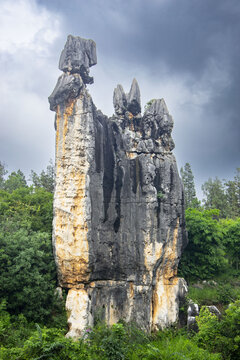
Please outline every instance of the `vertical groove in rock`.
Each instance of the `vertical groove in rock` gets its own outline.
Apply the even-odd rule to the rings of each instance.
[[[69,336],[78,337],[87,325],[92,325],[95,317],[100,315],[109,325],[121,319],[133,321],[146,330],[162,328],[175,322],[178,317],[179,296],[186,290],[185,280],[177,278],[177,268],[180,257],[187,240],[185,227],[183,189],[172,150],[175,146],[171,136],[173,121],[163,99],[157,99],[150,102],[142,116],[141,112],[140,89],[134,78],[129,94],[125,94],[121,84],[115,89],[113,98],[115,113],[110,119],[96,109],[85,85],[94,81],[89,75],[89,67],[96,64],[96,50],[94,41],[69,36],[60,60],[60,68],[64,73],[60,77],[52,94],[49,98],[50,108],[56,112],[56,185],[54,199],[53,244],[60,285],[69,289],[66,305],[69,316]]]

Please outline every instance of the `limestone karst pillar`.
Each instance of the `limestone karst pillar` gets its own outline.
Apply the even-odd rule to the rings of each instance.
[[[97,62],[95,42],[77,37],[69,36],[60,58],[60,68],[63,72],[49,100],[51,110],[56,111],[56,184],[54,198],[53,244],[60,286],[69,289],[66,304],[69,317],[69,336],[78,337],[86,326],[92,325],[96,316],[100,316],[110,325],[121,319],[135,322],[145,330],[162,328],[175,322],[178,317],[179,298],[184,293],[186,286],[184,280],[177,277],[177,269],[180,257],[187,240],[185,231],[183,188],[179,177],[175,158],[172,152],[174,145],[171,135],[173,121],[163,99],[153,100],[141,116],[140,91],[136,80],[134,79],[129,93],[125,94],[121,84],[114,91],[114,102],[115,114],[110,118],[104,116],[95,106],[85,86],[94,80],[89,75],[89,68]]]

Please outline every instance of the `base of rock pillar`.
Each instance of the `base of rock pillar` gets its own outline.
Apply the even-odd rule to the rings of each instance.
[[[153,292],[153,307],[152,326],[152,330],[161,330],[169,326],[177,323],[179,318],[179,304],[181,300],[185,297],[188,291],[187,284],[183,278],[179,278],[175,277],[170,279],[164,279],[162,276],[157,283]]]
[[[66,304],[66,308],[68,315],[68,322],[69,328],[68,337],[79,338],[88,327],[92,327],[97,321],[103,321],[108,325],[112,325],[120,320],[136,324],[140,328],[145,331],[157,330],[173,324],[178,320],[179,303],[179,299],[187,288],[184,280],[179,278],[175,278],[167,283],[161,280],[154,289],[152,286],[135,284],[130,281],[101,281],[93,282],[81,289],[70,289],[67,296]]]

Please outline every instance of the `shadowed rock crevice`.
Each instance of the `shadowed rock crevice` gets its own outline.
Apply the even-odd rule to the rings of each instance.
[[[89,72],[90,67],[96,63],[96,50],[94,41],[69,36],[60,59],[60,69],[64,72],[60,77],[54,90],[49,98],[50,108],[56,112],[56,184],[54,200],[53,242],[60,285],[69,289],[66,306],[69,314],[69,336],[78,337],[85,327],[93,324],[100,308],[102,318],[110,325],[121,319],[133,321],[146,330],[163,328],[176,322],[178,318],[179,297],[185,290],[184,280],[177,278],[177,268],[181,253],[187,241],[184,216],[184,204],[182,183],[179,177],[175,158],[171,150],[175,147],[171,136],[173,120],[163,99],[156,99],[150,102],[141,115],[140,89],[135,78],[128,93],[119,84],[114,91],[113,100],[115,113],[109,118],[96,109],[85,85],[92,82]]]

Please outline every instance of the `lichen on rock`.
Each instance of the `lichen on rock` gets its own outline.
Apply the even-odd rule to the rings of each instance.
[[[182,251],[187,241],[184,216],[184,196],[175,158],[172,152],[174,145],[171,135],[173,120],[163,99],[154,99],[142,116],[139,86],[134,78],[129,94],[125,94],[121,84],[115,89],[113,99],[115,114],[109,118],[96,108],[86,88],[89,78],[89,67],[96,63],[96,51],[94,41],[69,36],[60,59],[60,69],[64,71],[49,99],[51,109],[56,111],[56,183],[54,199],[53,243],[60,286],[69,289],[66,306],[69,316],[69,336],[78,337],[86,326],[92,325],[96,316],[100,316],[110,325],[121,319],[133,321],[146,330],[163,328],[177,321],[179,301],[186,291],[186,283],[177,277],[177,269]]]

